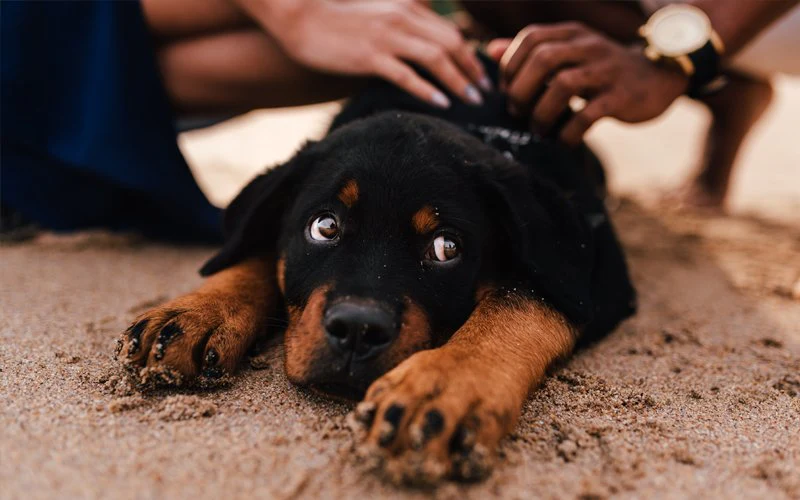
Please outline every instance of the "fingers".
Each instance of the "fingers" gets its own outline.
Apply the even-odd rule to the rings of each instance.
[[[466,73],[469,78],[474,82],[484,91],[488,92],[492,90],[493,86],[491,80],[485,72],[483,65],[479,60],[476,54],[474,47],[466,43],[462,43],[460,48],[453,53],[455,61]]]
[[[581,143],[584,135],[596,121],[611,114],[614,102],[611,94],[607,93],[599,96],[591,100],[582,111],[575,113],[562,130],[560,136],[563,141],[570,145],[577,145]]]
[[[419,63],[434,74],[444,86],[467,102],[473,104],[480,104],[480,95],[475,88],[475,84],[484,90],[491,90],[491,83],[472,46],[466,42],[454,24],[440,17],[428,9],[418,5],[415,10],[417,15],[411,18],[406,27],[408,37],[404,41],[413,40],[417,43],[396,45],[395,49],[405,59]],[[448,79],[441,79],[433,70],[442,64],[447,64]],[[435,56],[439,61],[432,66],[425,60]]]
[[[374,64],[375,72],[376,76],[383,78],[412,95],[437,107],[442,108],[448,108],[450,105],[450,101],[447,96],[419,75],[407,64],[392,56],[386,55],[378,57]]]
[[[533,124],[542,132],[546,132],[566,110],[572,96],[588,96],[593,94],[607,83],[595,66],[580,66],[559,71],[550,81],[541,97],[536,103],[532,113]]]
[[[574,37],[582,29],[578,23],[563,23],[549,26],[533,25],[521,30],[508,46],[500,59],[500,69],[503,81],[507,84],[513,81],[531,52],[540,45],[547,42],[565,41]]]
[[[485,70],[476,53],[474,46],[466,41],[455,23],[440,16],[434,12],[429,7],[415,4],[415,8],[420,15],[419,35],[444,47],[451,56],[453,60],[471,81],[487,92],[493,88],[491,82],[486,74]]]
[[[561,140],[572,145],[580,144],[587,130],[600,118],[621,113],[619,101],[624,100],[625,89],[614,83],[622,72],[619,68],[633,65],[629,54],[615,43],[578,23],[565,23],[551,26],[532,25],[522,30],[513,40],[499,39],[492,42],[488,49],[491,56],[500,60],[502,83],[507,88],[510,111],[514,114],[530,110],[533,127],[545,132],[561,119],[567,120],[560,134]],[[575,96],[589,98],[589,104],[569,117],[564,113]]]
[[[584,55],[580,49],[573,44],[558,42],[542,44],[532,49],[527,58],[522,64],[517,74],[508,87],[508,97],[516,109],[528,109],[537,95],[541,93],[546,82],[558,69],[568,65],[582,63]]]
[[[427,42],[421,39],[412,37],[403,37],[397,39],[395,43],[395,51],[401,58],[417,64],[429,71],[438,81],[467,103],[479,106],[482,102],[482,97],[477,89],[454,62],[450,55],[442,46]]]
[[[512,39],[502,38],[504,39],[496,39],[489,42],[486,47],[486,52],[490,58],[498,62],[499,62],[503,55],[507,50],[512,43]]]

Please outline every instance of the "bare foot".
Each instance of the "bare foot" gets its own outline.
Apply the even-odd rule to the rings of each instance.
[[[661,197],[660,204],[663,208],[674,211],[690,212],[701,213],[709,215],[721,215],[725,213],[725,193],[718,193],[710,190],[697,181],[691,181],[673,190],[666,193]]]
[[[724,207],[738,152],[753,125],[758,121],[771,102],[773,92],[770,82],[757,81],[741,75],[729,74],[729,85],[719,93],[704,98],[704,102],[709,108],[712,114],[712,123],[708,135],[700,167],[690,182],[664,197],[662,201],[665,208],[710,214],[721,214],[725,212]]]

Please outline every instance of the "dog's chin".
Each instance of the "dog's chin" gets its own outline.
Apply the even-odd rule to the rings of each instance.
[[[334,352],[328,344],[318,336],[313,340],[299,341],[297,336],[286,337],[286,350],[285,367],[288,380],[294,384],[335,398],[360,399],[373,382],[417,352],[431,347],[428,336],[405,335],[400,337],[390,348],[374,357],[360,359]]]
[[[332,356],[325,351],[310,361],[302,370],[295,369],[287,372],[288,378],[293,384],[310,389],[315,392],[337,399],[357,400],[361,399],[372,382],[389,370],[392,366],[384,366],[375,359],[360,363]],[[297,367],[297,364],[287,363],[287,366]]]
[[[327,398],[348,402],[356,402],[362,400],[366,392],[366,388],[360,387],[356,387],[344,384],[332,383],[312,385],[307,387],[312,391]]]

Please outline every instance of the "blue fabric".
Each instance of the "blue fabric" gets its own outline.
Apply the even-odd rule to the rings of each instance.
[[[0,194],[3,204],[53,230],[72,230],[96,227],[138,231],[155,238],[186,241],[219,241],[221,237],[220,210],[211,205],[196,184],[178,148],[171,110],[160,76],[149,34],[138,2],[15,2],[3,0],[0,4],[1,33],[0,54],[2,85],[2,147],[0,159]]]

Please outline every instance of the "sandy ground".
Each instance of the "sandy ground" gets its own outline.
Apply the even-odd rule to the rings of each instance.
[[[775,107],[747,144],[731,202],[737,216],[722,218],[674,215],[650,207],[656,190],[677,182],[691,166],[705,118],[698,110],[684,103],[656,123],[636,128],[604,123],[591,137],[607,161],[615,193],[627,195],[613,211],[641,297],[641,312],[598,345],[580,353],[558,369],[528,401],[518,428],[503,444],[500,463],[488,481],[473,485],[447,484],[430,491],[402,490],[382,482],[354,459],[351,433],[344,420],[349,408],[295,389],[283,377],[280,345],[249,361],[230,385],[211,391],[138,394],[125,384],[112,357],[114,341],[136,314],[201,282],[195,271],[213,249],[168,247],[123,236],[89,233],[67,236],[44,235],[32,243],[0,247],[0,495],[5,498],[86,497],[133,498],[243,497],[247,496],[344,498],[424,496],[487,498],[717,497],[800,498],[800,223],[800,148],[797,143],[800,84],[783,80]],[[205,189],[222,204],[262,165],[289,155],[302,139],[321,130],[333,106],[291,112],[255,113],[227,125],[186,135],[181,141]],[[778,223],[746,215],[754,213]]]

